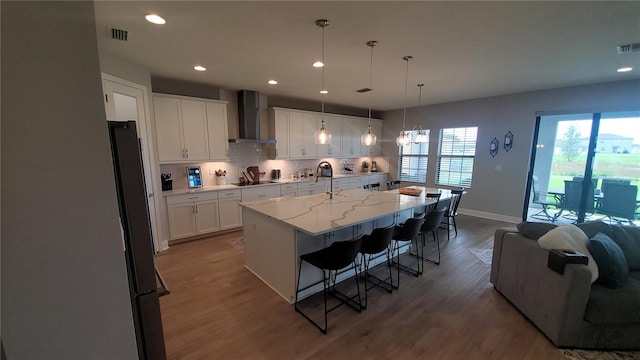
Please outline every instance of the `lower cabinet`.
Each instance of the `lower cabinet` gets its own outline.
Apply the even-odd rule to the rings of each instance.
[[[297,193],[297,184],[293,183],[288,183],[290,184],[285,183],[280,186],[280,196],[287,196],[294,197],[298,196]]]
[[[217,192],[203,192],[198,194],[189,194],[170,196],[167,197],[168,216],[169,222],[170,240],[175,240],[217,231],[221,230],[220,229],[218,198]]]
[[[218,192],[220,216],[220,230],[225,230],[242,226],[242,213],[239,204],[241,201],[241,190],[222,190]]]

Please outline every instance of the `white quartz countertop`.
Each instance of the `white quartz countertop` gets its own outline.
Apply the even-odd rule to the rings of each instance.
[[[441,199],[448,199],[451,195],[449,190],[418,187],[412,187],[424,190],[420,196],[399,195],[398,190],[386,191],[370,191],[359,189],[347,189],[335,192],[333,199],[329,199],[329,195],[321,194],[299,197],[283,197],[250,202],[244,202],[239,205],[289,225],[313,236],[318,235],[393,214],[403,210],[412,209],[435,203],[433,199],[425,199],[425,192],[442,192]]]

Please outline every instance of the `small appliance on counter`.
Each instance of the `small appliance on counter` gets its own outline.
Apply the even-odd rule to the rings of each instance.
[[[168,191],[172,190],[172,174],[170,173],[164,173],[160,175],[162,176],[161,177],[162,191]]]
[[[258,166],[251,166],[247,167],[247,173],[249,177],[248,181],[254,184],[259,184],[261,175],[263,175],[266,173],[260,171]]]
[[[271,172],[271,179],[274,180],[279,180],[281,177],[281,170],[279,169],[272,169]]]
[[[317,175],[320,177],[332,177],[332,168],[330,164],[325,164],[323,165],[319,165],[319,167],[320,173]]]
[[[186,168],[187,173],[188,185],[189,189],[197,188],[201,188],[202,187],[202,183],[201,172],[200,166],[190,166]]]
[[[310,168],[306,168],[304,171],[305,175],[307,179],[313,179],[314,175],[314,170]]]
[[[374,172],[378,172],[377,163],[376,161],[371,161],[371,170],[369,171]]]

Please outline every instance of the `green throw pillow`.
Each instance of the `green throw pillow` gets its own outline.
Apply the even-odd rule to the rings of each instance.
[[[629,275],[629,268],[624,255],[620,247],[608,236],[602,233],[598,233],[590,239],[587,247],[598,267],[599,275],[597,281],[604,286],[611,288],[618,288],[624,285]]]

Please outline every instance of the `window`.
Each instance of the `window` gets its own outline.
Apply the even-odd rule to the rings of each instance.
[[[423,130],[427,137],[427,142],[423,143],[410,143],[408,146],[400,147],[399,176],[399,180],[405,181],[425,183],[427,178],[427,169],[429,144],[428,140],[429,136],[429,130]],[[417,130],[411,131],[412,139],[415,139],[417,135]]]
[[[464,127],[462,128],[452,128],[442,129],[440,133],[438,161],[438,166],[436,178],[436,184],[441,185],[448,185],[466,187],[471,187],[472,181],[473,165],[474,161],[477,136],[477,127]]]

